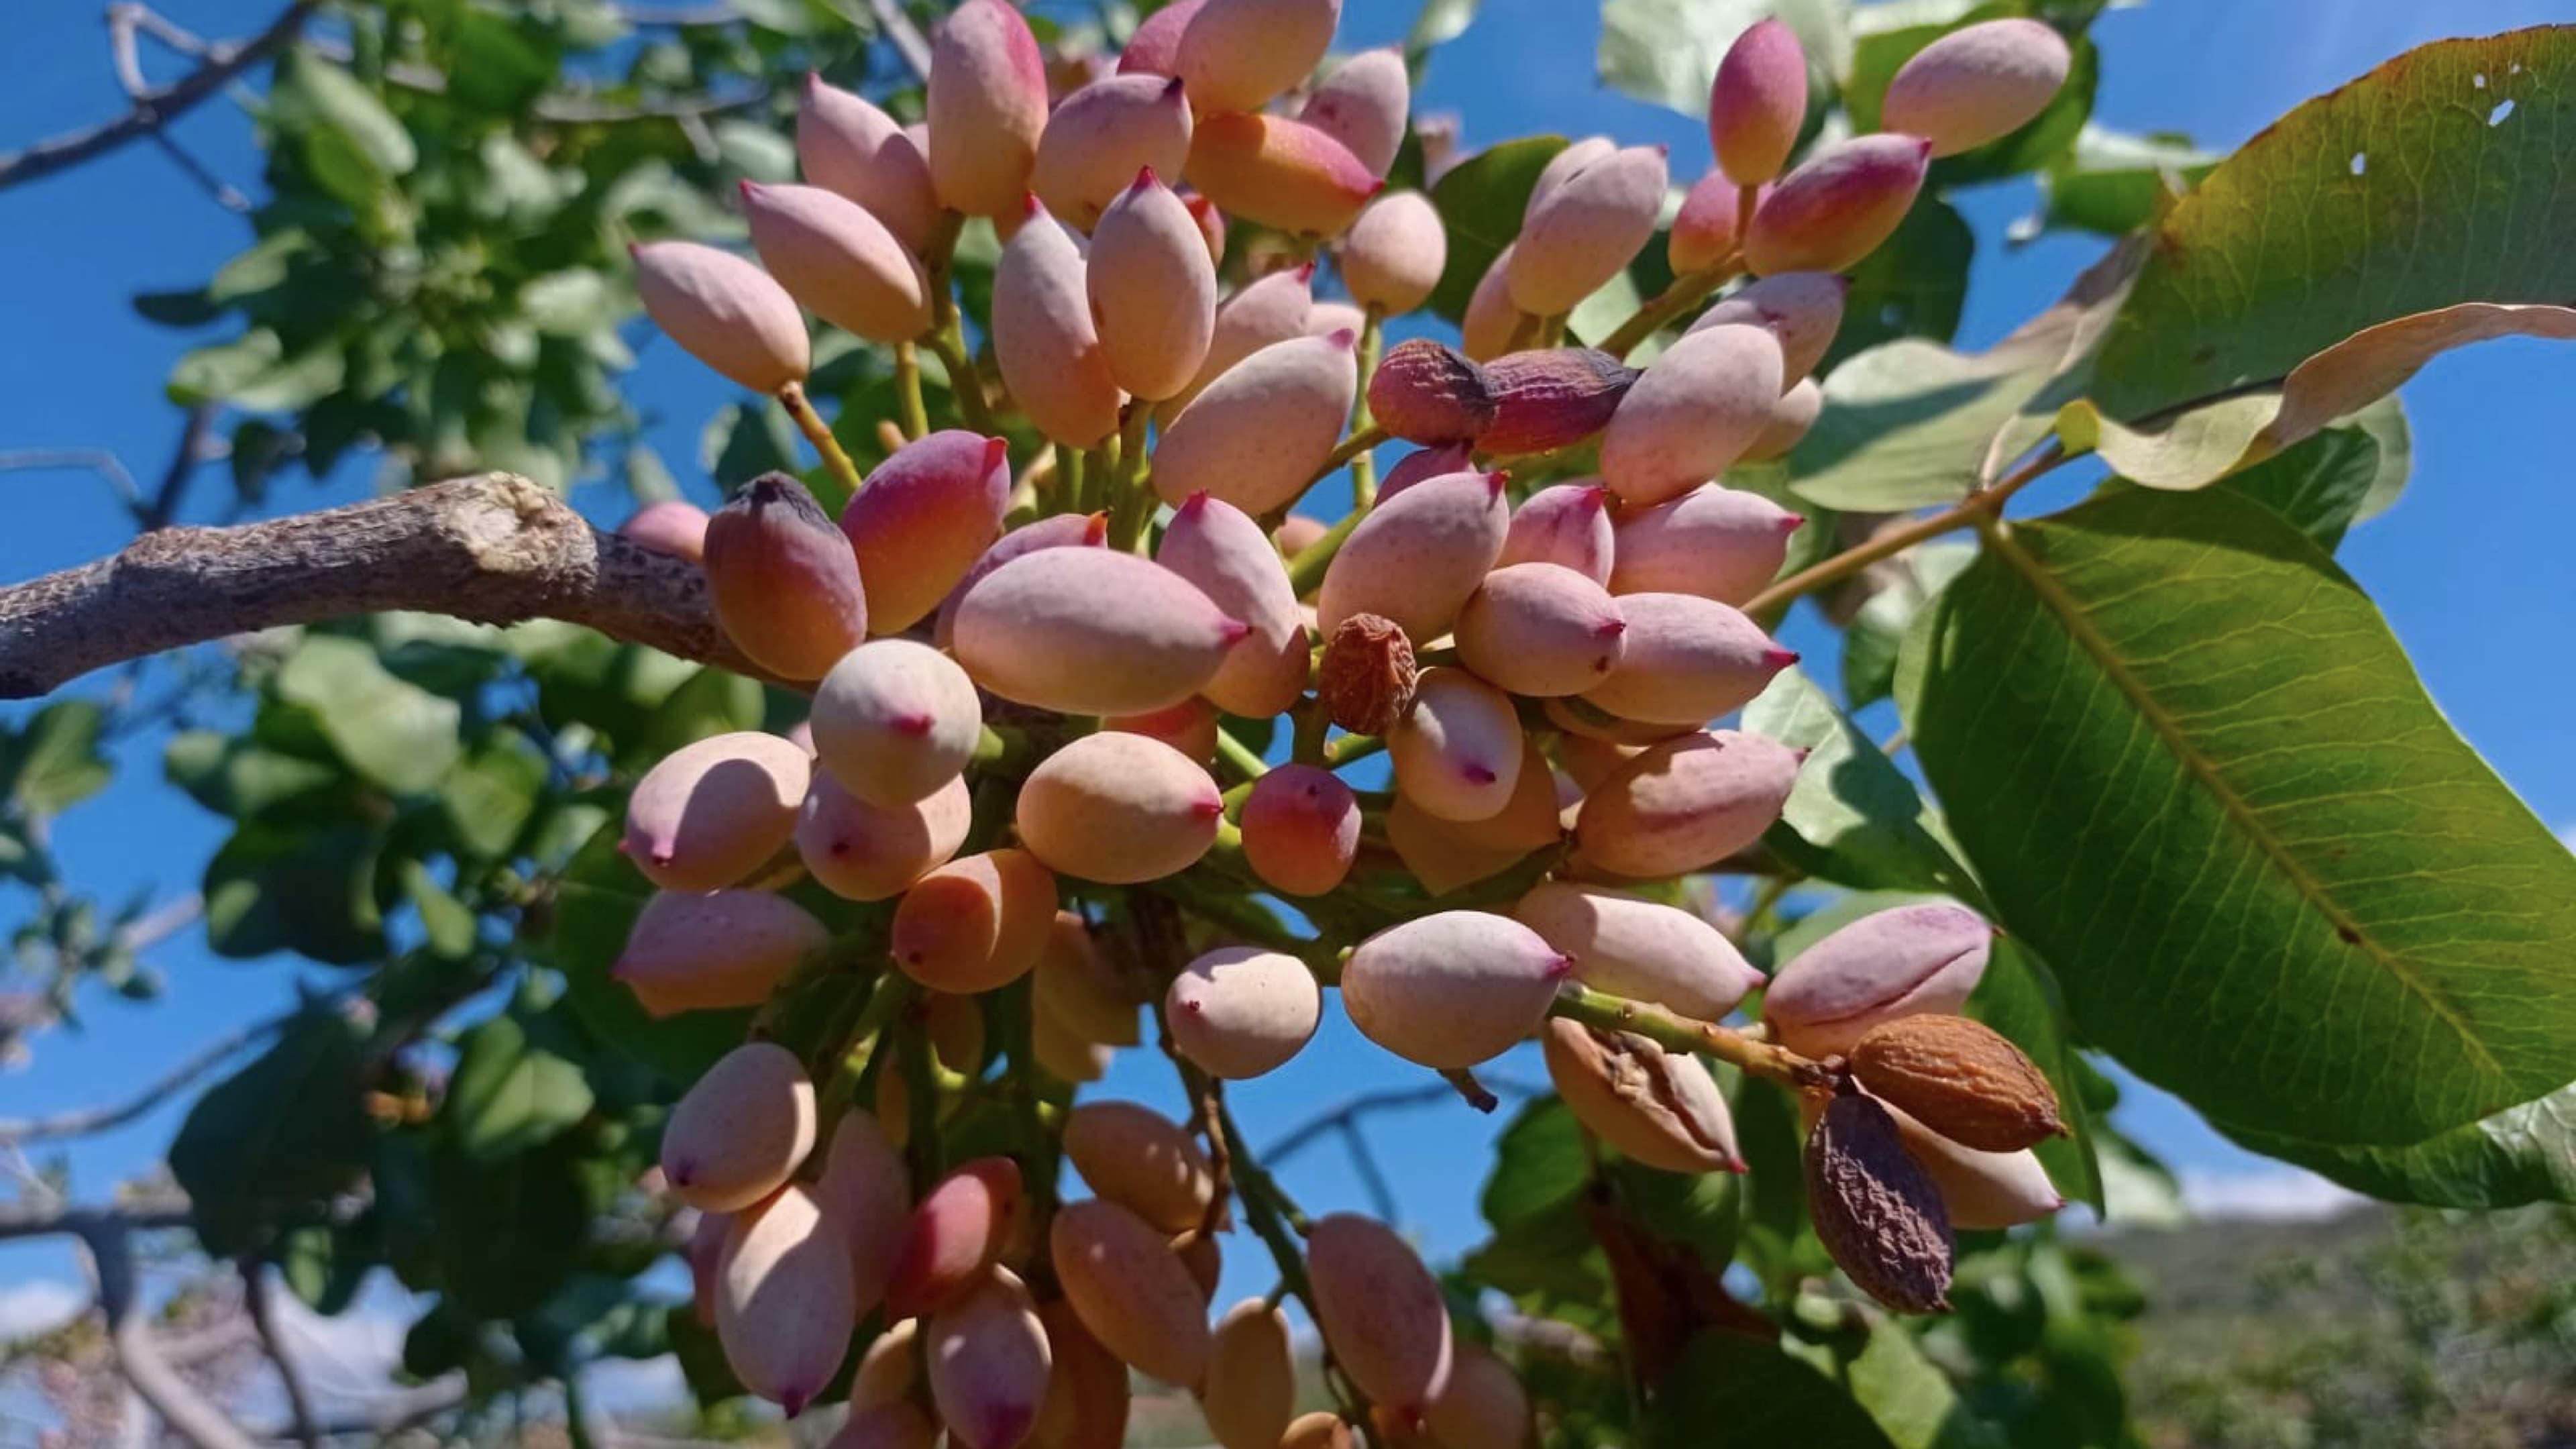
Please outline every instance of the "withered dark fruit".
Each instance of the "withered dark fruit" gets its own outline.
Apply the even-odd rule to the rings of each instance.
[[[1319,666],[1317,694],[1333,723],[1355,734],[1382,735],[1411,709],[1418,675],[1411,643],[1400,626],[1380,615],[1361,613],[1344,620],[1328,643]]]
[[[1366,395],[1372,418],[1393,437],[1427,445],[1477,440],[1495,420],[1496,402],[1484,368],[1456,349],[1430,339],[1410,339],[1389,349],[1369,383]]]
[[[1855,1091],[1846,1091],[1828,1104],[1808,1137],[1804,1159],[1810,1211],[1819,1238],[1836,1264],[1864,1291],[1889,1309],[1912,1313],[1947,1312],[1955,1245],[1947,1212],[1931,1175],[1903,1147],[1895,1120],[1884,1106]]]
[[[1496,457],[1544,453],[1588,439],[1605,428],[1639,373],[1604,352],[1587,348],[1561,348],[1509,354],[1483,365],[1494,408],[1492,421],[1477,438],[1478,451]]]

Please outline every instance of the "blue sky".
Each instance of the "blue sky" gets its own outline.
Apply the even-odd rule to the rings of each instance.
[[[2553,825],[2576,826],[2576,754],[2566,750],[2568,623],[2576,617],[2576,573],[2564,561],[2576,507],[2567,490],[2564,400],[2576,378],[2576,350],[2514,340],[2441,359],[2404,390],[2415,432],[2415,482],[2393,513],[2356,531],[2341,554],[2410,649],[2432,694],[2511,785]],[[160,384],[188,340],[138,320],[126,294],[198,283],[246,242],[244,225],[206,201],[151,147],[140,146],[0,198],[0,449],[107,447],[148,484],[165,464],[179,422]],[[2251,5],[2238,0],[2158,0],[2100,21],[2105,67],[2096,119],[2119,129],[2183,129],[2214,150],[2231,148],[2298,102],[2424,40],[2566,18],[2564,0],[2472,0],[2433,8],[2404,0],[2337,0]],[[1593,77],[1595,7],[1570,0],[1487,0],[1476,26],[1435,58],[1420,102],[1461,114],[1470,146],[1544,130],[1669,143],[1676,177],[1696,176],[1709,157],[1700,123],[1601,89]],[[151,953],[171,990],[151,1007],[92,1001],[87,1033],[44,1038],[34,1068],[0,1077],[0,1118],[118,1098],[156,1068],[234,1024],[273,1012],[292,997],[288,964],[223,962],[181,938]],[[144,884],[184,893],[221,837],[220,824],[160,783],[158,738],[125,746],[119,784],[62,820],[57,846],[74,879],[111,901]],[[106,117],[119,107],[95,5],[53,0],[20,7],[0,75],[0,150]],[[1467,1247],[1492,1124],[1450,1101],[1381,1125],[1380,1158],[1414,1228],[1441,1254]],[[1981,236],[1962,345],[1981,346],[2056,296],[2101,244],[2061,237],[2008,253],[2001,231],[2032,202],[2027,188],[2005,185],[1958,196]],[[0,531],[0,579],[18,580],[110,552],[128,537],[127,518],[96,479],[72,472],[0,474],[10,525]],[[1359,1043],[1337,1016],[1297,1066],[1235,1094],[1256,1146],[1346,1093],[1420,1082],[1421,1074]],[[709,376],[664,347],[647,352],[634,395],[668,421],[655,438],[676,469],[695,457],[698,426],[727,393]],[[2129,1125],[2192,1174],[2241,1177],[2266,1165],[2224,1146],[2175,1104],[2141,1093],[2126,1112]],[[94,1198],[156,1158],[178,1122],[176,1106],[69,1151],[77,1191]],[[250,190],[259,175],[247,120],[216,101],[175,131],[217,173]],[[1346,1159],[1328,1144],[1289,1165],[1286,1184],[1313,1209],[1366,1202]],[[168,0],[171,17],[206,35],[240,35],[266,22],[276,0]],[[1346,0],[1345,47],[1395,41],[1410,22],[1415,0]],[[70,1273],[69,1254],[55,1247],[0,1248],[0,1286]],[[325,489],[280,488],[279,508],[312,507],[361,495],[369,474],[357,467]],[[1168,1100],[1168,1073],[1142,1060],[1120,1066],[1109,1089]],[[201,519],[225,491],[218,465],[195,495]],[[595,486],[578,497],[613,518],[623,503]],[[1503,1064],[1495,1075],[1542,1081],[1536,1060]],[[1238,1266],[1229,1286],[1258,1292],[1268,1281]]]

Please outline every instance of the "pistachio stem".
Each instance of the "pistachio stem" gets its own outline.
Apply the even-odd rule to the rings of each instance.
[[[1366,515],[1365,511],[1354,508],[1318,539],[1289,560],[1288,571],[1292,587],[1299,598],[1304,598],[1316,589],[1339,550]]]
[[[1240,739],[1228,731],[1221,728],[1217,732],[1217,753],[1219,760],[1241,776],[1247,782],[1257,780],[1270,769],[1263,759]]]
[[[895,378],[901,415],[900,420],[904,438],[908,441],[921,439],[929,432],[917,352],[914,342],[897,342],[894,347]]]
[[[1566,985],[1550,1008],[1550,1015],[1571,1019],[1594,1027],[1638,1035],[1670,1050],[1703,1053],[1752,1074],[1798,1088],[1821,1089],[1833,1086],[1836,1075],[1824,1065],[1773,1043],[1756,1041],[1727,1027],[1675,1015],[1659,1007],[1614,996],[1577,984]]]
[[[1742,268],[1733,256],[1706,270],[1676,278],[1665,290],[1649,300],[1598,344],[1599,350],[1622,359],[1639,344],[1706,297]]]
[[[1367,396],[1369,387],[1379,364],[1383,345],[1382,329],[1384,310],[1380,304],[1371,304],[1366,310],[1357,345],[1357,388],[1352,425],[1355,434],[1368,432],[1375,426]],[[1373,456],[1363,451],[1351,460],[1354,511],[1363,512],[1374,506],[1377,488]]]
[[[860,475],[830,429],[812,407],[801,382],[791,380],[779,389],[777,396],[809,443],[813,446],[827,470],[848,496],[856,493],[861,485]]]
[[[1866,542],[1770,585],[1743,606],[1744,613],[1759,617],[1785,607],[1797,599],[1937,536],[1986,521],[1999,513],[2002,504],[2023,487],[2069,460],[2061,444],[2053,441],[2026,463],[1951,507],[1879,534]]]
[[[1106,504],[1111,513],[1109,546],[1120,551],[1142,552],[1156,500],[1146,481],[1148,472],[1147,433],[1153,411],[1152,405],[1141,400],[1129,401],[1118,438],[1119,460],[1112,476]]]
[[[1358,428],[1330,453],[1314,474],[1309,483],[1318,482],[1369,450],[1387,441],[1389,436],[1384,429],[1373,424]]]

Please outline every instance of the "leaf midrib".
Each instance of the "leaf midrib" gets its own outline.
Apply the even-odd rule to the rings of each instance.
[[[2468,1052],[2495,1080],[2512,1080],[2458,1010],[2338,905],[2324,883],[2314,877],[2226,779],[2215,762],[2200,751],[2092,621],[2079,602],[2015,538],[2010,524],[1994,523],[1981,528],[1987,548],[2015,570],[2178,761],[2217,802],[2223,812],[2310,904],[2333,924],[2341,939],[2360,948],[2455,1033]]]

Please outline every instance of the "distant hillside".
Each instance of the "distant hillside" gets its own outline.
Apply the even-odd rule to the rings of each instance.
[[[2576,1449],[2576,1209],[2538,1208],[2484,1217],[2364,1207],[2331,1219],[2306,1222],[2208,1222],[2177,1230],[2115,1234],[2096,1242],[2138,1275],[2150,1306],[2137,1324],[2138,1352],[2125,1376],[2144,1443],[2159,1449]]]

